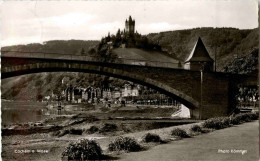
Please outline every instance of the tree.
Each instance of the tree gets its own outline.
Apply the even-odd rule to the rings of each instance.
[[[85,51],[84,48],[82,48],[80,53],[81,55],[85,55]]]
[[[95,48],[91,48],[88,52],[89,55],[95,55],[96,53],[96,52]]]

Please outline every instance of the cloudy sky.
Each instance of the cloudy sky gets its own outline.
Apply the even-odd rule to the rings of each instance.
[[[195,27],[233,27],[243,29],[250,29],[258,27],[258,0],[179,0],[135,1],[128,1],[10,1],[0,2],[1,28],[1,45],[4,46],[17,44],[40,43],[49,40],[67,40],[71,39],[90,40],[99,40],[109,32],[114,33],[119,29],[124,29],[124,21],[131,15],[136,21],[136,30],[142,34],[165,31],[194,28]]]

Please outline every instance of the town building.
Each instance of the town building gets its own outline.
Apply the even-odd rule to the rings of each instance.
[[[139,95],[139,93],[138,86],[137,86],[134,84],[127,83],[126,85],[125,83],[122,89],[122,97],[134,97]]]

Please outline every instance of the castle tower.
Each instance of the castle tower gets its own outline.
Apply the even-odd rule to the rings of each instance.
[[[135,21],[134,19],[133,21],[131,16],[129,16],[129,20],[126,20],[125,23],[125,32],[129,34],[129,35],[133,35],[135,31]]]

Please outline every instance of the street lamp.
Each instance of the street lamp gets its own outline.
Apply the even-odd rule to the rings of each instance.
[[[202,119],[202,114],[201,116],[202,110],[202,103],[203,89],[203,73],[206,63],[207,62],[199,62],[200,66],[200,70],[201,80],[200,89],[201,87],[200,92],[201,90],[200,95],[200,106],[199,115],[199,119]]]
[[[216,71],[216,54],[217,46],[215,44],[215,55],[214,53],[215,59],[215,67],[214,65],[215,69],[215,73]]]
[[[214,47],[214,70],[216,73],[216,64],[217,66],[216,62],[217,48],[221,46],[213,45],[210,47]]]

